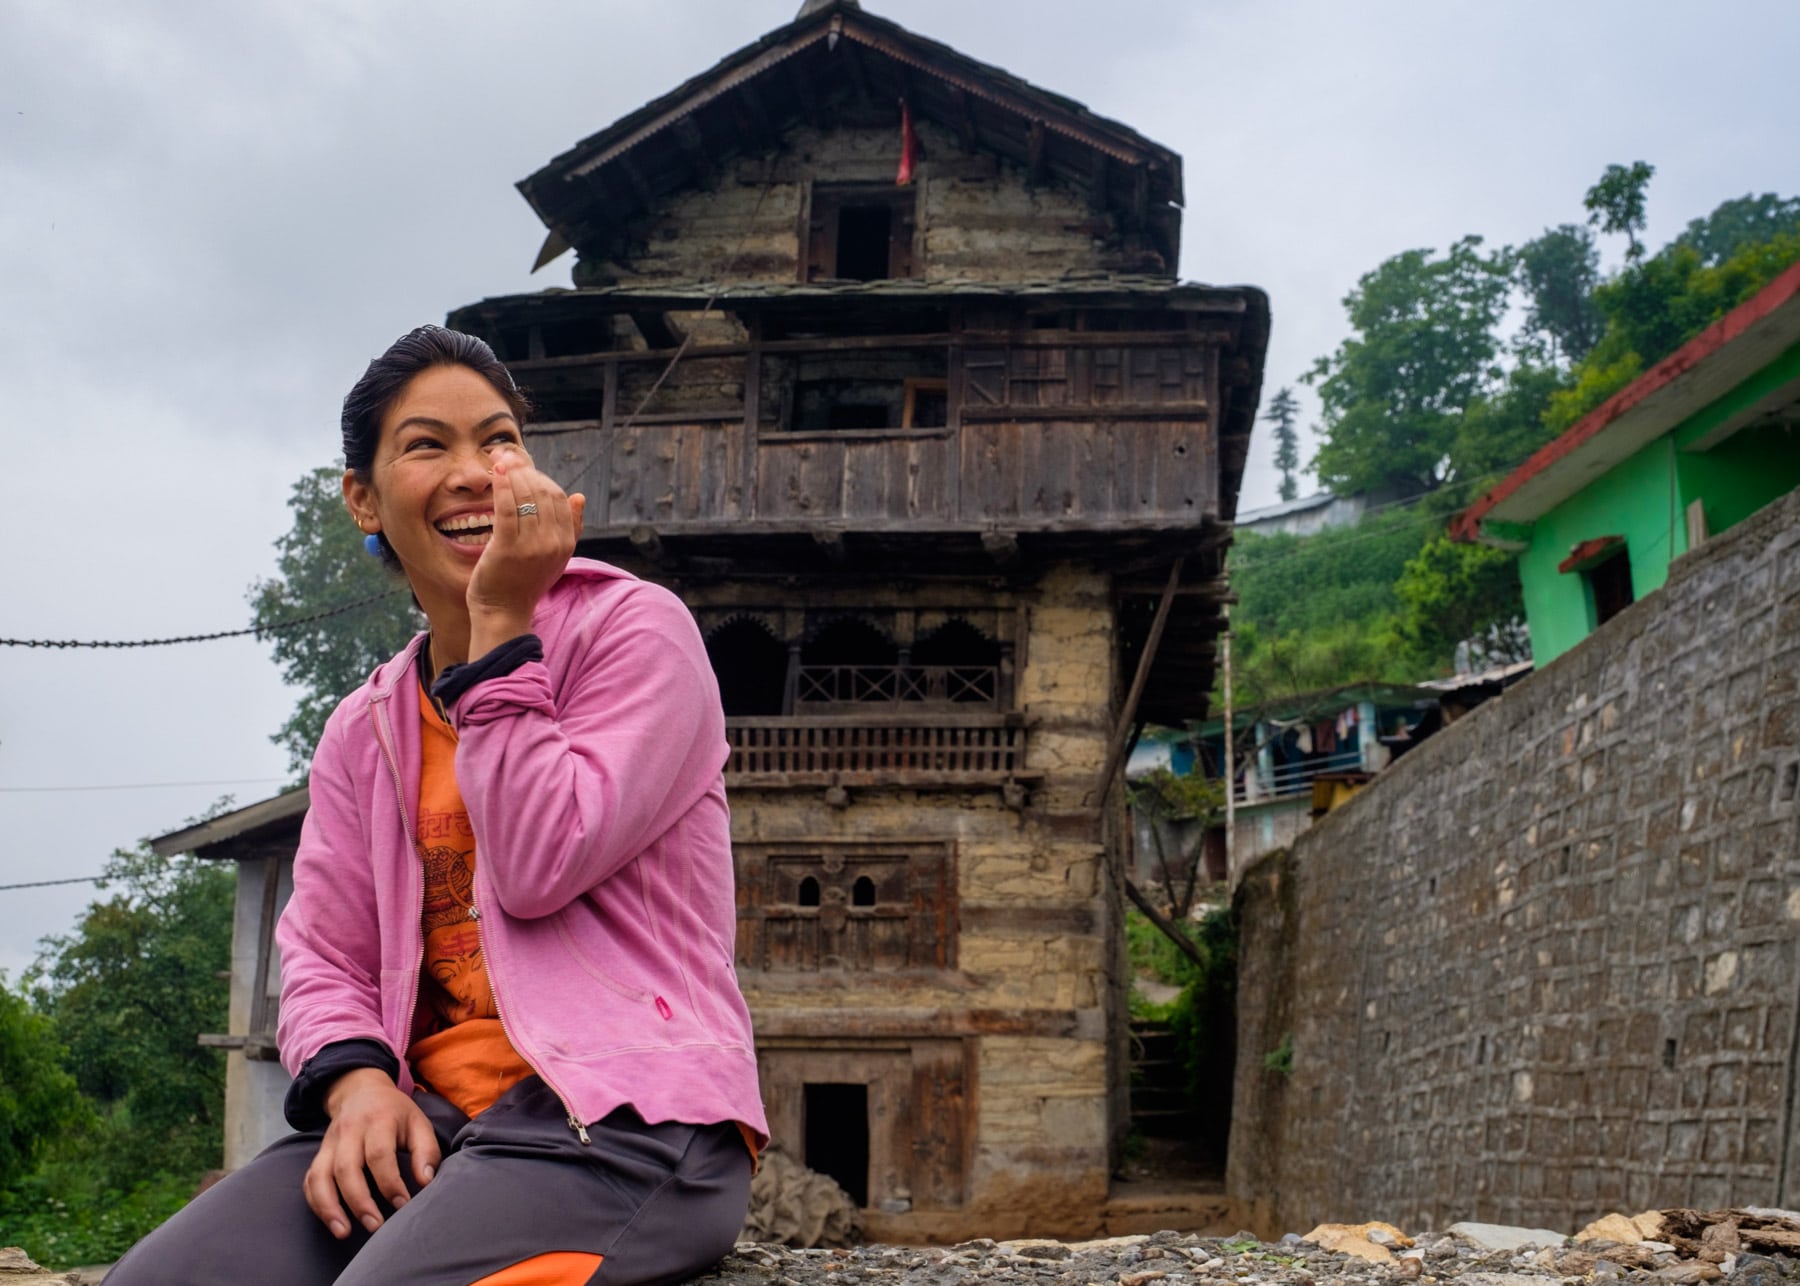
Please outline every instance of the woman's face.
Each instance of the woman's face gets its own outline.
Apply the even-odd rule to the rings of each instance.
[[[520,428],[509,405],[483,376],[461,364],[429,367],[407,383],[384,415],[367,483],[347,471],[344,480],[345,501],[364,532],[384,532],[428,618],[438,621],[442,612],[464,613],[470,576],[492,532],[492,463],[497,452],[513,450],[526,460]]]

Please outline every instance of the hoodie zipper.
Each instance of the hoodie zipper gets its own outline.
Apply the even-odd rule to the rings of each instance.
[[[482,950],[490,995],[504,1032],[506,1028],[491,960],[487,953],[480,925],[481,917],[478,904],[471,902],[467,918],[476,925],[477,938]],[[583,1145],[591,1145],[591,1139],[584,1124],[578,1120],[562,1094],[544,1073],[538,1071],[539,1075],[558,1097],[560,1105],[564,1106],[567,1124]],[[515,1050],[519,1049],[517,1043],[513,1042]],[[509,1043],[513,1039],[508,1032]]]
[[[388,768],[394,787],[407,849],[414,849],[413,831],[403,783],[391,742],[386,717],[386,698],[385,694],[371,699],[370,712],[378,747]],[[408,1001],[402,1012],[409,1027],[417,1006],[420,983],[419,979],[425,953],[423,872],[414,852],[414,860],[408,861],[409,882],[414,894],[413,900],[418,912],[415,921],[417,928],[412,964],[408,974],[410,980]],[[404,1032],[398,1044],[403,1054],[407,1044]]]
[[[584,1124],[575,1115],[566,1095],[549,1074],[529,1058],[507,1021],[505,1008],[502,1004],[492,955],[487,950],[478,899],[470,905],[469,918],[476,926],[478,943],[481,948],[490,995],[503,1031],[515,1050],[540,1077],[556,1096],[564,1108],[567,1125],[584,1146],[591,1144],[591,1138]],[[477,854],[477,868],[479,872],[481,858]]]

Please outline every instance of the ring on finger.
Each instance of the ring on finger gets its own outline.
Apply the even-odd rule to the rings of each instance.
[[[534,503],[528,502],[517,507],[517,514],[519,517],[532,516],[538,514],[538,506]]]

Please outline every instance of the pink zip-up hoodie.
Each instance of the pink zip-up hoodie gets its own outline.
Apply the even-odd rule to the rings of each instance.
[[[648,1123],[741,1121],[766,1138],[750,1020],[734,970],[735,895],[722,769],[727,750],[716,682],[692,617],[673,593],[605,564],[574,558],[533,615],[546,658],[476,684],[450,710],[459,741],[454,768],[476,836],[475,914],[501,1021],[513,1045],[561,1099],[573,1123],[590,1123],[629,1103]],[[405,1054],[420,982],[423,874],[413,841],[420,767],[420,710],[416,661],[422,635],[341,703],[328,722],[312,763],[311,800],[295,861],[293,894],[278,926],[282,981],[277,1037],[283,1063],[293,1075],[327,1044],[356,1038],[382,1041],[400,1058],[399,1088],[413,1088]]]

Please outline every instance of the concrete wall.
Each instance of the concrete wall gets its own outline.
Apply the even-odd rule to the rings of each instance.
[[[238,1168],[289,1131],[282,1114],[282,1103],[291,1080],[278,1060],[248,1057],[242,1048],[226,1052],[225,1123],[222,1166],[229,1171]],[[228,1010],[229,1033],[242,1037],[251,1032],[258,950],[266,946],[272,953],[267,975],[269,989],[279,992],[279,954],[269,942],[263,919],[265,894],[264,883],[270,868],[262,859],[238,862],[232,939]],[[292,892],[292,861],[281,863],[275,910],[278,915]]]
[[[1356,799],[1247,872],[1243,882],[1238,1071],[1228,1182],[1264,1230],[1304,1229],[1317,1220],[1382,1218],[1421,1227],[1471,1217],[1569,1229],[1608,1209],[1800,1204],[1800,1149],[1794,1111],[1800,928],[1800,494],[1792,494],[1676,562],[1663,591],[1632,606],[1575,649],[1411,753]],[[1264,1056],[1290,1049],[1291,1072],[1267,1068]]]

